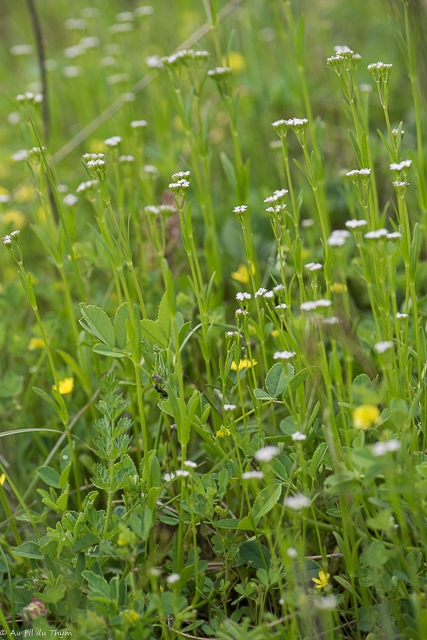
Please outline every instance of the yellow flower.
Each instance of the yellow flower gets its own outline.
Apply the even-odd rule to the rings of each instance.
[[[73,389],[74,383],[74,379],[72,378],[66,378],[64,379],[59,381],[59,392],[62,396],[63,395],[70,393]],[[55,384],[52,388],[56,390],[56,385]]]
[[[353,422],[356,429],[366,430],[374,423],[379,420],[380,414],[378,408],[374,405],[361,405],[354,410],[353,415]]]
[[[0,485],[3,486],[6,479],[6,477],[4,473],[2,475],[1,473],[0,480]]]
[[[237,52],[232,51],[229,55],[228,60],[228,66],[233,70],[231,71],[237,72],[241,71],[246,68],[246,63],[245,59],[243,55]],[[222,56],[222,64],[224,67],[227,66],[227,60],[226,56]]]
[[[347,292],[347,286],[346,284],[338,283],[333,283],[330,287],[331,292],[341,294]]]
[[[15,192],[15,198],[17,202],[23,202],[33,200],[37,195],[34,187],[24,184]]]
[[[224,426],[221,426],[220,430],[216,432],[216,436],[220,438],[226,438],[226,437],[231,435],[231,430]]]
[[[245,264],[240,264],[238,270],[234,272],[231,273],[231,277],[241,283],[246,284],[249,282],[249,273],[247,268]]]
[[[129,624],[133,624],[138,621],[140,616],[139,615],[137,612],[132,609],[124,613],[124,615],[126,619]]]
[[[20,228],[24,226],[25,222],[25,218],[23,214],[19,210],[15,209],[11,209],[3,214],[1,218],[3,224],[7,224],[12,223],[14,227]]]
[[[238,369],[239,371],[244,368],[248,369],[257,364],[257,361],[253,360],[252,361],[248,359],[243,359],[239,361]],[[237,371],[237,366],[235,362],[233,361],[230,368],[234,371]]]
[[[317,583],[316,584],[316,588],[320,589],[326,587],[328,584],[328,579],[330,576],[330,574],[320,570],[318,580],[317,578],[313,578],[313,582]]]
[[[40,349],[44,348],[44,340],[40,338],[36,337],[32,337],[29,343],[28,349],[32,351],[33,350]]]
[[[279,336],[280,335],[279,331],[275,329],[271,331],[271,336],[275,338]]]

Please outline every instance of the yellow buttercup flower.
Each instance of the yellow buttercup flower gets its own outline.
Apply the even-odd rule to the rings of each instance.
[[[257,361],[253,360],[252,361],[248,359],[243,359],[239,361],[238,369],[239,371],[244,368],[248,369],[257,364]],[[235,362],[233,361],[230,368],[234,371],[237,371],[237,366]]]
[[[238,52],[231,51],[228,57],[228,65],[234,72],[238,72],[244,70],[246,66],[246,62],[244,56]],[[227,60],[226,56],[222,56],[222,64],[224,67],[227,66]]]
[[[0,485],[3,486],[6,479],[6,477],[4,473],[2,473],[0,477]]]
[[[32,351],[33,350],[40,349],[44,347],[44,340],[38,337],[32,337],[30,341],[28,347],[28,349]]]
[[[231,430],[224,426],[221,426],[220,430],[216,432],[216,436],[220,438],[225,438],[231,435]]]
[[[333,283],[330,287],[331,292],[341,294],[347,292],[347,285],[340,283]]]
[[[59,381],[59,392],[62,396],[63,395],[70,393],[73,389],[74,383],[74,379],[72,378],[66,378],[64,379]],[[52,389],[56,389],[56,385],[54,385]]]
[[[380,413],[378,409],[375,405],[361,405],[354,410],[353,415],[353,424],[356,429],[367,430],[373,423],[377,422],[380,416]]]
[[[126,619],[129,624],[133,624],[138,621],[140,616],[139,615],[135,610],[132,609],[124,613],[124,615]]]
[[[318,578],[313,578],[313,582],[316,583],[316,588],[320,589],[326,587],[328,584],[328,580],[330,576],[330,574],[320,570]]]
[[[20,228],[24,226],[25,222],[25,217],[19,210],[15,209],[11,209],[1,216],[2,223],[7,224],[12,223],[14,227]]]
[[[240,264],[238,270],[234,272],[231,273],[231,277],[241,283],[246,284],[249,282],[249,273],[247,268],[245,264]]]

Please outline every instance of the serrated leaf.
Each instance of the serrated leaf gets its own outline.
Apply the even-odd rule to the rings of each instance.
[[[113,349],[115,346],[115,342],[116,338],[114,329],[110,319],[104,311],[98,307],[90,305],[89,306],[84,303],[80,303],[80,307],[86,326],[83,323],[85,329],[89,328],[89,332],[105,344]]]
[[[168,340],[166,334],[158,323],[147,319],[143,319],[140,324],[142,334],[151,342],[163,348],[167,348],[168,344]]]
[[[286,388],[289,382],[294,377],[294,368],[291,364],[287,363],[284,365],[281,363],[275,363],[268,373],[266,379],[266,387],[269,394],[274,398],[276,398],[282,394]]]

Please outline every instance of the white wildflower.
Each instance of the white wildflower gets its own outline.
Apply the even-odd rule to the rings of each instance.
[[[184,465],[190,468],[196,468],[198,464],[190,460],[186,460],[185,462],[184,460]]]
[[[292,547],[289,547],[287,550],[287,554],[289,558],[294,559],[298,557],[298,553],[296,549]]]
[[[295,431],[291,436],[293,441],[303,441],[306,439],[306,435],[298,431]]]
[[[116,147],[122,140],[123,139],[119,136],[113,136],[109,138],[108,137],[105,141],[104,139],[104,144],[109,147]]]
[[[179,581],[181,576],[177,573],[173,573],[167,577],[166,580],[168,584],[173,584]]]
[[[191,474],[188,471],[184,470],[177,470],[176,473],[176,477],[187,477]]]
[[[374,344],[374,348],[377,352],[381,354],[388,350],[389,349],[394,347],[393,342],[389,341],[382,341]]]
[[[363,219],[357,220],[352,219],[345,222],[345,226],[352,229],[365,226],[369,223],[367,221]]]
[[[409,318],[409,315],[405,313],[402,313],[398,312],[395,317],[398,319]]]
[[[75,195],[70,193],[63,198],[63,203],[68,206],[71,207],[75,205],[78,201],[78,199]]]
[[[316,608],[321,610],[332,611],[336,608],[337,604],[337,598],[332,594],[322,597],[314,599],[314,604]]]
[[[323,265],[320,263],[316,263],[312,262],[304,265],[309,271],[316,271],[322,268]]]
[[[278,351],[274,353],[273,358],[273,359],[277,360],[278,359],[286,360],[290,359],[296,355],[296,352],[292,351],[284,351],[280,352]]]
[[[386,442],[378,442],[373,445],[372,450],[372,454],[376,457],[380,457],[385,455],[389,452],[395,452],[399,450],[401,445],[398,440],[391,440]]]
[[[250,300],[251,298],[251,294],[246,292],[238,292],[236,295],[236,299],[240,301],[244,301],[245,299]]]
[[[236,405],[232,404],[224,404],[224,411],[232,411],[236,409]]]
[[[404,169],[405,168],[410,168],[412,164],[412,160],[404,160],[399,163],[394,163],[390,164],[390,170],[395,171],[400,171]]]
[[[267,291],[267,289],[263,287],[261,287],[255,294],[255,298],[260,297],[258,296],[263,296]]]
[[[24,44],[20,45],[15,45],[11,47],[10,52],[13,56],[28,55],[32,54],[33,50],[32,46],[28,44]]]
[[[314,220],[310,218],[306,219],[303,219],[301,223],[303,227],[309,227],[313,226],[314,222]]]
[[[310,500],[307,496],[298,493],[293,496],[288,496],[285,501],[285,505],[289,508],[293,510],[298,511],[302,509],[310,506]]]
[[[287,307],[288,306],[284,303],[282,303],[278,305],[277,304],[276,309],[286,309]]]
[[[257,451],[255,454],[255,459],[260,462],[268,462],[272,460],[274,456],[275,456],[279,453],[279,449],[275,446],[265,446]]]
[[[242,478],[246,480],[255,479],[263,479],[264,477],[264,473],[260,471],[248,471],[250,472],[245,472],[242,474]]]
[[[364,237],[368,239],[378,239],[382,237],[387,236],[388,232],[386,229],[382,228],[377,230],[376,230],[368,232],[369,233],[364,234]]]
[[[245,205],[240,205],[242,206],[238,206],[234,207],[233,212],[238,214],[246,212],[248,207]]]

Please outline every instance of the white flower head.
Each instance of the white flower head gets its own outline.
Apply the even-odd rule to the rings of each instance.
[[[298,511],[302,509],[310,506],[310,499],[303,494],[298,493],[293,496],[288,496],[285,501],[285,505],[289,508],[293,510]]]
[[[353,219],[345,222],[345,226],[349,228],[355,229],[356,228],[365,226],[368,224],[366,220],[362,219],[358,220]]]
[[[6,194],[0,194],[0,204],[5,204],[9,202],[10,200],[10,196]]]
[[[190,460],[186,460],[185,462],[184,460],[184,465],[187,467],[192,468],[196,468],[198,464]]]
[[[119,136],[114,136],[105,140],[104,143],[105,144],[110,147],[116,147],[122,140],[123,139]]]
[[[395,317],[398,319],[404,319],[409,318],[409,315],[405,313],[402,313],[398,312]]]
[[[292,547],[289,547],[287,550],[287,554],[289,558],[294,559],[295,559],[298,557],[298,553],[296,549]]]
[[[339,318],[335,316],[330,316],[332,317],[325,318],[322,320],[323,324],[333,325],[341,323]]]
[[[288,306],[284,303],[282,303],[278,305],[277,304],[276,309],[286,309],[287,307]]]
[[[368,232],[369,233],[364,234],[364,237],[368,239],[379,239],[382,237],[387,236],[388,232],[386,229],[382,228],[377,230],[376,230]]]
[[[273,359],[278,360],[276,359],[286,360],[290,359],[296,355],[296,352],[292,351],[278,351],[274,353],[273,358]]]
[[[375,344],[374,343],[374,348],[377,352],[377,353],[381,354],[393,347],[393,342],[389,341],[382,341]]]
[[[242,474],[242,478],[246,480],[255,479],[263,479],[264,477],[264,473],[260,471],[248,471],[250,472],[245,472]]]
[[[224,404],[224,411],[232,411],[236,409],[236,405],[232,404]]]
[[[267,291],[267,289],[263,287],[261,287],[255,294],[255,298],[260,297],[258,296],[263,296]]]
[[[251,298],[251,294],[247,292],[238,292],[236,295],[236,299],[239,301],[244,301],[245,299],[250,300]]]
[[[134,156],[130,155],[126,156],[127,155],[122,155],[117,159],[122,163],[132,163],[134,160]]]
[[[136,120],[131,122],[131,127],[134,128],[143,128],[147,126],[147,121],[143,120]]]
[[[241,214],[246,212],[248,207],[245,205],[242,205],[234,207],[233,212],[237,214]]]
[[[412,164],[412,160],[404,160],[399,163],[391,163],[390,166],[390,170],[395,171],[400,171],[406,168],[408,169],[410,168]]]
[[[316,263],[312,262],[304,265],[309,271],[316,271],[322,268],[323,265],[320,263]]]
[[[173,573],[167,577],[166,580],[168,584],[172,584],[177,583],[180,579],[181,575],[177,573]]]
[[[331,234],[327,241],[328,245],[331,246],[342,246],[345,244],[346,240],[350,235],[350,232],[346,230],[336,230],[331,233]]]
[[[336,608],[337,604],[337,598],[332,593],[323,597],[317,598],[314,600],[314,604],[317,609],[328,611],[332,611]]]
[[[272,288],[276,292],[280,291],[285,290],[285,289],[284,285],[280,283],[281,284],[279,284]]]
[[[190,175],[190,171],[180,171],[178,172],[173,174],[172,177],[173,179],[180,178],[188,178]]]
[[[184,470],[177,470],[176,473],[176,477],[188,477],[190,475],[188,471]]]
[[[167,482],[171,481],[175,478],[175,474],[174,473],[168,474],[170,473],[166,473],[165,475],[164,473],[164,478],[165,482]]]
[[[399,450],[401,445],[399,441],[394,439],[395,440],[390,440],[386,442],[378,442],[373,445],[372,450],[372,454],[376,457],[380,457],[385,455],[389,452],[395,452]]]
[[[319,307],[327,307],[331,306],[332,302],[329,300],[323,299],[319,299],[315,301],[308,301],[301,303],[300,308],[303,311],[310,311],[315,310]]]
[[[29,55],[33,52],[33,48],[31,45],[27,44],[24,44],[20,45],[15,45],[11,47],[10,52],[13,56]]]
[[[239,309],[241,308],[237,309],[235,313],[237,314],[235,315],[249,315],[249,312],[247,310]]]
[[[75,195],[70,193],[71,194],[67,194],[63,199],[63,203],[68,206],[71,207],[75,205],[78,201],[78,199]]]
[[[309,227],[313,226],[314,222],[314,220],[310,218],[306,219],[303,219],[301,223],[303,227]]]
[[[306,439],[306,435],[298,431],[296,431],[291,436],[293,441],[303,441]]]
[[[257,451],[254,456],[257,461],[262,462],[269,462],[279,453],[279,449],[275,446],[265,446]]]

